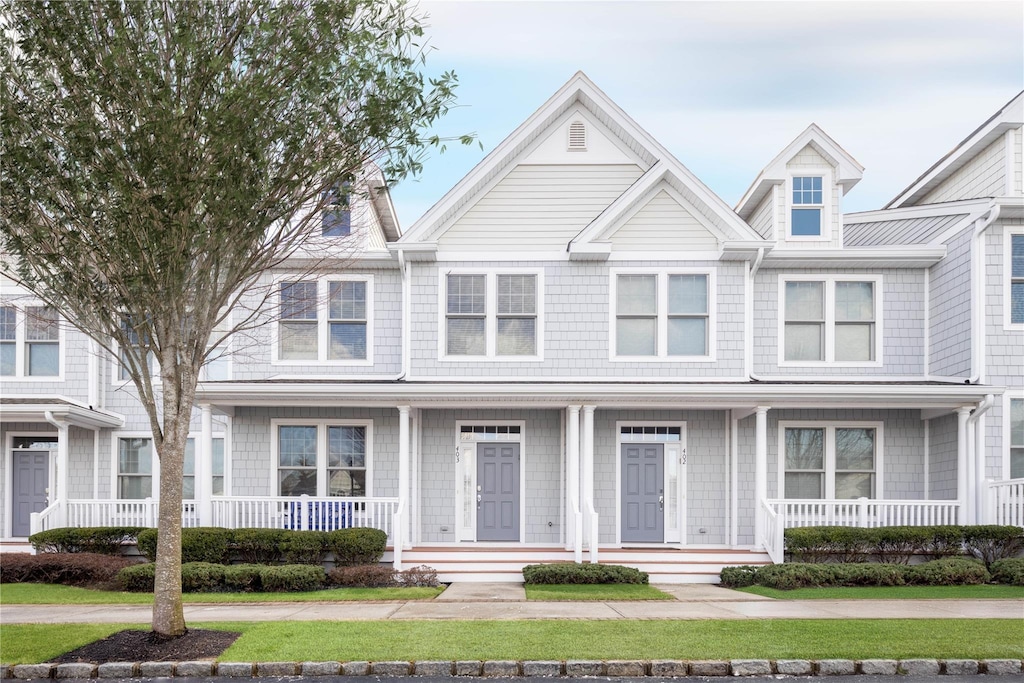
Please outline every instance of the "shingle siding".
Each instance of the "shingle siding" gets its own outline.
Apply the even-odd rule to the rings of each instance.
[[[928,498],[936,500],[957,500],[957,463],[958,423],[957,416],[954,414],[930,420],[929,439]]]
[[[1006,146],[1004,138],[1001,136],[994,141],[922,198],[917,204],[928,204],[972,198],[1003,196],[1005,192],[1005,173],[1006,169],[1005,156]]]
[[[968,377],[971,373],[971,296],[970,259],[972,231],[967,229],[947,242],[947,257],[930,269],[930,285],[929,374],[941,377]]]

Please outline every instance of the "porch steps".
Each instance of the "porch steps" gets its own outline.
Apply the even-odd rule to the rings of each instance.
[[[522,567],[531,564],[574,561],[573,552],[558,548],[509,548],[458,546],[421,546],[402,552],[403,567],[426,565],[437,570],[440,581],[499,582],[522,582]],[[625,565],[647,572],[652,583],[717,583],[722,567],[741,565],[764,565],[772,563],[766,553],[739,549],[647,548],[607,548],[599,551],[599,563]],[[589,554],[584,552],[584,562],[589,562]]]
[[[0,553],[31,553],[33,549],[31,544],[27,541],[0,541]]]

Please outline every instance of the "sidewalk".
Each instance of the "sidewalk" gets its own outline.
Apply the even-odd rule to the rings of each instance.
[[[580,620],[654,619],[666,620],[727,619],[867,619],[1024,618],[1024,600],[774,600],[703,584],[661,585],[657,587],[674,596],[676,601],[600,602],[527,602],[522,584],[504,583],[454,583],[435,600],[382,602],[185,604],[184,611],[187,622],[252,621],[493,620],[569,619]],[[150,605],[4,605],[0,613],[0,623],[149,623],[153,612]]]

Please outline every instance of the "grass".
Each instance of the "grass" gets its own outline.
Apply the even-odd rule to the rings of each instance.
[[[633,584],[573,584],[541,585],[525,584],[527,599],[543,601],[627,601],[650,600],[673,600],[673,596],[667,594],[660,590],[649,585]]]
[[[670,659],[799,658],[813,659],[920,658],[1024,658],[1024,620],[895,619],[891,620],[774,620],[452,621],[196,623],[190,626],[242,632],[241,637],[220,657],[221,661],[368,661],[486,659]],[[1,659],[8,663],[36,663],[127,626],[125,625],[0,625]]]
[[[317,591],[281,593],[199,593],[185,594],[182,599],[186,603],[239,603],[262,602],[333,602],[431,599],[442,592],[443,588],[340,588]],[[61,585],[26,583],[2,584],[0,591],[0,604],[151,604],[154,599],[152,593],[138,593],[94,590]]]
[[[967,585],[963,586],[909,586],[887,587],[845,587],[805,588],[782,590],[760,586],[752,586],[735,590],[748,593],[778,599],[882,599],[886,600],[895,599],[1017,599],[1024,598],[1024,586],[996,585]]]

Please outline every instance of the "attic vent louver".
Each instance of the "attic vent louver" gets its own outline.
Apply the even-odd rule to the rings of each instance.
[[[584,123],[580,121],[575,121],[570,124],[568,134],[568,149],[572,151],[586,151],[587,147],[587,143],[586,128]]]

